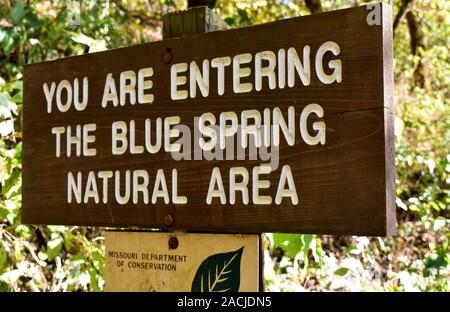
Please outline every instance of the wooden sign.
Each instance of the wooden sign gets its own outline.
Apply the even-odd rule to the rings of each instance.
[[[392,36],[391,8],[383,3],[284,20],[254,27],[208,33],[34,64],[25,66],[24,97],[23,223],[66,224],[125,227],[130,226],[223,232],[289,232],[376,235],[395,234],[395,173],[394,160]]]
[[[128,291],[141,292],[158,291],[233,292],[241,291],[254,292],[259,291],[259,239],[259,235],[223,234],[204,234],[174,233],[131,232],[107,231],[105,237],[106,250],[105,255],[105,291]],[[172,243],[173,238],[176,242]]]

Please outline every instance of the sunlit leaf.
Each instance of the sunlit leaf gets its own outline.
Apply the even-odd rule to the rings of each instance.
[[[25,5],[22,0],[19,0],[15,1],[15,6],[11,9],[10,14],[10,18],[17,24],[19,24],[24,16],[26,12]]]
[[[4,245],[0,240],[0,274],[2,273],[4,268],[5,268],[7,260],[7,253]]]
[[[302,236],[301,234],[290,234],[278,233],[274,233],[273,236],[273,241],[274,247],[279,247],[283,249],[286,253],[286,255],[292,258],[296,258],[294,257],[301,251],[303,247]]]
[[[338,268],[334,273],[339,276],[343,276],[346,275],[349,270],[349,269],[345,267],[340,267],[342,268]]]
[[[49,260],[53,260],[59,253],[61,249],[63,244],[63,240],[59,235],[55,235],[47,244],[47,255]]]

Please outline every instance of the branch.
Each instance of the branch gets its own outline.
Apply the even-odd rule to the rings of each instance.
[[[400,21],[409,5],[413,0],[402,0],[399,10],[394,20],[393,25],[393,29],[395,32],[395,30],[398,26]]]
[[[127,14],[132,17],[138,19],[145,25],[156,27],[162,26],[161,18],[162,17],[157,14],[153,17],[148,16],[143,13],[136,11],[129,10],[120,3],[120,1],[114,1],[114,2],[119,9]]]

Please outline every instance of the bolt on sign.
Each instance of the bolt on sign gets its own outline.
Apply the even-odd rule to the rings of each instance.
[[[392,36],[391,7],[383,3],[284,20],[258,26],[196,35],[28,65],[25,69],[23,200],[22,219],[24,223],[160,228],[171,228],[196,231],[256,233],[261,232],[292,232],[371,235],[392,235],[395,231],[395,173],[394,160]],[[164,221],[169,214],[174,221],[168,227]]]
[[[106,231],[106,238],[105,267],[106,291],[172,291],[217,292],[258,291],[259,283],[259,235],[221,234],[177,233],[177,235],[168,233]],[[170,246],[171,239],[176,239],[176,246]]]

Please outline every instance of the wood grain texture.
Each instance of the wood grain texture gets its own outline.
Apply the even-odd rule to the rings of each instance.
[[[383,24],[370,26],[366,23],[367,7],[361,7],[284,20],[259,26],[215,32],[135,46],[29,65],[25,66],[24,87],[24,141],[22,222],[38,224],[67,224],[126,227],[130,226],[164,228],[163,219],[169,212],[175,216],[175,229],[202,231],[259,233],[264,232],[289,232],[368,235],[393,235],[395,231],[395,172],[394,151],[392,57],[392,25],[390,7],[382,4]],[[206,161],[192,160],[173,161],[168,153],[115,156],[111,154],[111,122],[118,120],[136,120],[138,142],[143,138],[143,123],[146,118],[180,115],[182,124],[192,126],[193,118],[207,111],[217,115],[221,112],[279,107],[284,113],[290,105],[295,106],[297,121],[302,108],[310,103],[318,103],[324,108],[328,142],[324,145],[308,146],[302,140],[296,127],[296,144],[291,147],[283,144],[280,149],[280,169],[270,174],[271,189],[263,193],[274,197],[282,165],[291,165],[299,198],[299,205],[293,206],[287,199],[280,205],[241,205],[239,195],[237,205],[222,205],[216,200],[208,207],[205,200],[213,167],[221,167],[223,181],[228,181],[228,169],[234,166],[243,166],[249,169],[261,164],[261,160]],[[243,94],[232,94],[231,67],[226,67],[225,95],[217,96],[217,78],[212,74],[210,96],[172,102],[170,98],[170,65],[161,61],[168,48],[172,51],[172,63],[198,61],[216,57],[293,47],[300,49],[306,44],[311,46],[312,56],[322,43],[331,40],[340,45],[343,70],[343,83],[326,85],[319,82],[312,68],[311,85],[270,90],[265,79],[262,91]],[[172,168],[178,168],[179,193],[189,196],[188,205],[142,204],[121,206],[117,204],[66,204],[67,171],[82,171],[84,176],[91,170],[148,170],[152,176],[158,168],[163,168],[169,185]],[[102,109],[100,105],[106,75],[112,72],[115,78],[124,70],[138,70],[150,66],[154,68],[153,85],[154,103],[150,105],[139,105]],[[89,104],[85,111],[47,114],[45,98],[42,89],[42,83],[89,76]],[[54,157],[55,139],[49,130],[54,126],[83,124],[95,121],[97,125],[95,148],[99,151],[97,157]],[[109,195],[113,197],[114,186],[110,182]],[[228,183],[224,183],[228,195]]]
[[[191,36],[196,34],[221,30],[225,30],[229,28],[228,24],[218,16],[209,8],[205,6],[196,6],[183,11],[170,12],[163,16],[163,39]]]
[[[387,186],[391,191],[386,193],[386,201],[387,205],[386,209],[387,219],[387,235],[396,235],[396,213],[395,200],[396,196],[395,189],[396,172],[395,165],[395,150],[394,111],[393,107],[394,101],[394,75],[393,52],[393,37],[392,14],[392,6],[385,6],[382,12],[383,32],[383,47],[384,81],[383,83],[384,99],[385,106],[389,108],[385,112],[385,132],[386,168],[386,182]]]

